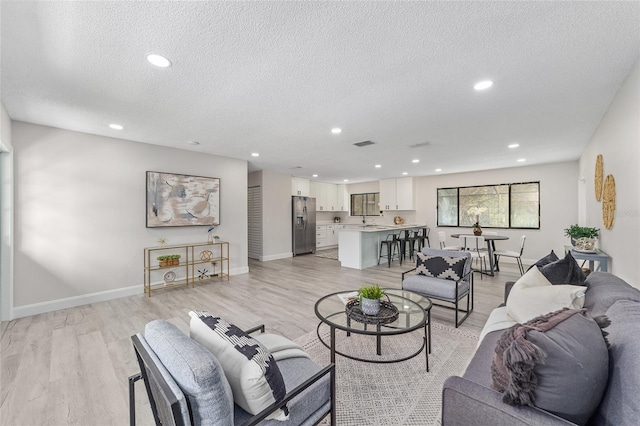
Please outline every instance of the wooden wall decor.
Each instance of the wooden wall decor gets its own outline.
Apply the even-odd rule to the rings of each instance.
[[[602,205],[602,212],[603,222],[606,229],[611,229],[613,225],[616,207],[616,200],[615,181],[613,176],[610,174],[607,175],[604,183],[604,187],[602,196],[603,200]]]
[[[595,194],[595,198],[597,201],[601,201],[603,189],[603,157],[600,153],[597,157],[595,167],[594,186]]]

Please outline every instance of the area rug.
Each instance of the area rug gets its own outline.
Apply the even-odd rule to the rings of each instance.
[[[430,372],[426,371],[424,352],[409,360],[397,363],[379,364],[355,361],[336,354],[336,423],[341,426],[353,425],[362,426],[393,425],[420,426],[440,424],[442,384],[447,377],[463,373],[476,348],[479,332],[465,331],[433,321],[432,328],[432,352],[429,356]],[[424,334],[418,330],[404,335],[382,338],[382,359],[413,353],[420,347]],[[340,351],[368,359],[378,357],[375,353],[375,337],[358,335],[347,337],[343,331],[337,331],[336,347]],[[316,332],[305,334],[296,340],[310,355],[315,362],[322,366],[329,364],[329,350],[318,339]],[[324,341],[329,342],[329,328],[323,324],[319,330]],[[321,425],[330,424],[326,418]]]
[[[329,249],[325,250],[320,250],[316,252],[316,256],[318,257],[336,260],[338,260],[338,249]]]

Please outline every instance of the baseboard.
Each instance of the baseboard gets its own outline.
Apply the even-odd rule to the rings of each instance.
[[[141,294],[143,294],[143,285],[136,285],[127,287],[88,294],[27,305],[15,307],[13,309],[13,319],[25,317],[58,310],[75,307],[92,303],[100,302],[118,298]]]
[[[144,286],[142,284],[132,286],[66,298],[16,307],[13,308],[13,314],[11,319],[20,318],[79,306],[94,303],[106,301],[123,297],[142,294],[144,293]],[[249,272],[248,266],[230,269],[230,275],[236,275],[245,274]],[[162,284],[160,282],[151,284]]]
[[[266,256],[262,256],[260,257],[260,261],[264,261],[263,262],[293,257],[293,253],[291,252],[287,252],[289,253],[282,253]]]

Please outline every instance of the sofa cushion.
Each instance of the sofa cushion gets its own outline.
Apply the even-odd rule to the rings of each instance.
[[[458,299],[462,298],[469,292],[470,284],[466,281],[461,281],[456,284],[456,281],[447,280],[420,275],[413,275],[406,278],[402,283],[402,288],[405,290],[411,291],[430,297],[451,302],[455,302],[455,295],[456,285],[458,286]]]
[[[553,284],[581,284],[586,280],[586,276],[569,251],[564,258],[538,267],[544,276]]]
[[[461,279],[464,275],[463,271],[465,266],[466,258],[462,257],[438,256],[431,256],[421,253],[417,253],[417,261],[416,272],[421,275],[437,278],[446,279],[457,281]]]
[[[564,309],[513,327],[505,332],[496,346],[496,355],[491,369],[494,380],[493,388],[504,393],[504,402],[513,405],[533,405],[577,424],[585,424],[598,406],[606,389],[608,374],[608,353],[606,341],[599,325],[595,320],[584,314],[584,310],[572,310]]]
[[[538,268],[533,268],[528,271],[515,283],[510,292],[506,302],[507,312],[514,320],[520,323],[524,323],[534,318],[566,307],[574,309],[579,309],[583,307],[586,288],[584,286],[562,285],[552,285],[541,272]]]
[[[148,323],[145,328],[145,338],[148,344],[189,400],[194,425],[233,425],[233,398],[231,389],[220,364],[213,354],[180,331],[174,324],[161,320],[156,320]]]
[[[274,403],[282,401],[286,395],[285,384],[277,364],[269,352],[259,342],[237,327],[207,312],[195,312],[191,311],[190,332],[193,339],[200,343],[216,356],[223,368],[232,390],[235,403],[251,414],[257,414]],[[287,406],[268,417],[269,419],[286,420],[289,414]]]
[[[628,300],[620,300],[612,305],[605,313],[612,323],[607,329],[610,346],[609,355],[609,376],[608,385],[601,403],[591,422],[592,424],[605,425],[621,425],[630,424],[631,419],[637,422],[640,417],[640,399],[637,395],[638,384],[640,383],[640,339],[636,338],[640,335],[640,303]]]
[[[640,290],[633,287],[620,278],[610,273],[602,272],[592,272],[588,277],[585,283],[588,289],[585,299],[584,307],[587,309],[591,316],[596,316],[603,315],[617,300],[630,300],[640,302]]]
[[[553,250],[549,253],[549,254],[540,259],[535,263],[529,267],[527,271],[533,268],[534,267],[539,267],[556,261],[560,259],[558,257]]]

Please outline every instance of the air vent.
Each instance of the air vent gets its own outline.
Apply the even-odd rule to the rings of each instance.
[[[421,142],[423,143],[412,144],[414,145],[409,145],[410,148],[419,148],[432,145],[429,143],[431,142]]]
[[[370,141],[361,141],[363,142],[354,143],[354,145],[359,147],[363,147],[374,144],[374,142]]]
[[[298,169],[300,169],[303,167],[301,166],[295,166],[288,168],[292,170]]]

